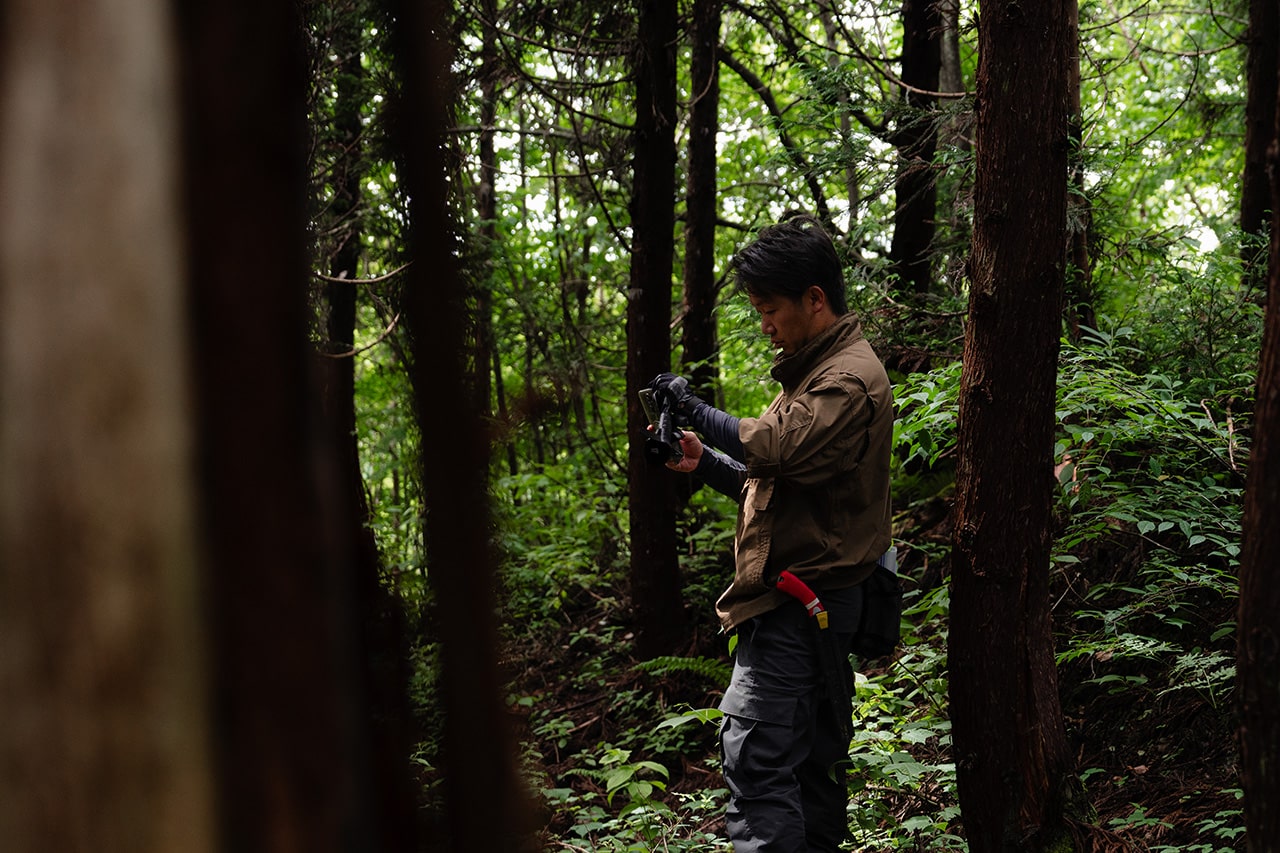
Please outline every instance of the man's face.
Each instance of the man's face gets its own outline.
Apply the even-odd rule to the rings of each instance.
[[[793,354],[812,338],[818,331],[814,313],[810,308],[810,300],[804,297],[794,300],[784,296],[762,297],[750,294],[749,300],[761,317],[761,332],[769,337],[771,344],[785,355]]]

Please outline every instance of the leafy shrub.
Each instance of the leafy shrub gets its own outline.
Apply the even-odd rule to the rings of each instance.
[[[1060,662],[1091,656],[1094,663],[1109,664],[1090,682],[1116,686],[1129,677],[1119,664],[1139,660],[1160,662],[1161,682],[1148,688],[1159,694],[1190,688],[1206,690],[1215,705],[1229,688],[1234,671],[1226,657],[1233,626],[1221,618],[1234,598],[1245,450],[1226,416],[1213,411],[1208,401],[1187,399],[1184,381],[1159,374],[1136,375],[1121,364],[1122,335],[1097,335],[1088,347],[1064,349],[1058,415],[1063,427],[1054,453],[1061,462],[1059,505],[1063,524],[1054,555],[1060,565],[1073,567],[1083,584],[1077,589],[1074,632]],[[1108,563],[1117,564],[1110,577],[1102,575]],[[1154,671],[1142,666],[1144,679]]]
[[[860,849],[967,850],[967,844],[959,834],[959,813],[947,702],[946,641],[950,591],[944,586],[922,593],[911,589],[904,599],[902,648],[886,668],[858,674],[854,713],[854,737],[850,748],[851,826],[855,843]]]
[[[567,838],[556,841],[550,849],[634,852],[666,851],[670,853],[723,853],[727,848],[726,842],[704,827],[713,817],[723,811],[726,789],[718,788],[674,794],[675,808],[654,800],[637,803],[617,815],[599,803],[600,795],[594,792],[581,793],[571,788],[550,788],[542,793],[551,808],[572,812],[576,819]]]
[[[625,566],[624,540],[625,493],[616,480],[599,472],[592,478],[582,473],[593,469],[578,462],[544,466],[541,470],[501,477],[495,490],[496,512],[500,519],[498,544],[503,555],[504,602],[509,614],[508,621],[527,628],[559,619],[564,609],[585,600],[595,603],[602,576],[607,582]]]
[[[955,361],[930,372],[910,374],[896,383],[894,391],[898,414],[894,427],[893,444],[897,461],[904,474],[932,467],[953,454],[957,438],[957,417],[961,370],[961,362]],[[895,477],[894,486],[899,487],[899,479]]]

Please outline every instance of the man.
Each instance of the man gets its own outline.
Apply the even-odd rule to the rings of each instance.
[[[733,582],[716,603],[723,629],[738,632],[733,675],[722,702],[721,743],[724,775],[731,795],[726,818],[735,853],[802,853],[838,850],[848,831],[845,773],[848,745],[830,693],[847,696],[853,681],[848,658],[861,613],[862,584],[891,545],[889,473],[894,404],[888,377],[853,315],[846,310],[841,266],[832,242],[815,218],[797,215],[764,230],[731,261],[739,285],[761,317],[761,329],[778,351],[770,372],[782,389],[760,418],[736,418],[699,400],[682,377],[662,373],[650,384],[657,398],[673,406],[679,423],[695,429],[711,447],[687,430],[681,440],[684,457],[668,466],[697,475],[714,488],[740,499]],[[774,586],[785,569],[815,590],[830,617],[830,628],[820,637],[805,606]],[[823,675],[819,644],[834,635],[842,685]]]

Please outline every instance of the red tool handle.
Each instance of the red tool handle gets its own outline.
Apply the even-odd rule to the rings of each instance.
[[[825,623],[825,609],[818,597],[810,587],[788,570],[784,570],[779,573],[776,586],[779,590],[796,599],[804,606],[811,616],[818,618],[822,614],[821,622]]]

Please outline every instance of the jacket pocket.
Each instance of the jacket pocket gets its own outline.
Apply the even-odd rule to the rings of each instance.
[[[766,589],[764,577],[772,547],[775,522],[774,500],[775,484],[772,479],[753,479],[748,480],[742,506],[741,519],[737,540],[738,581],[746,590]]]

